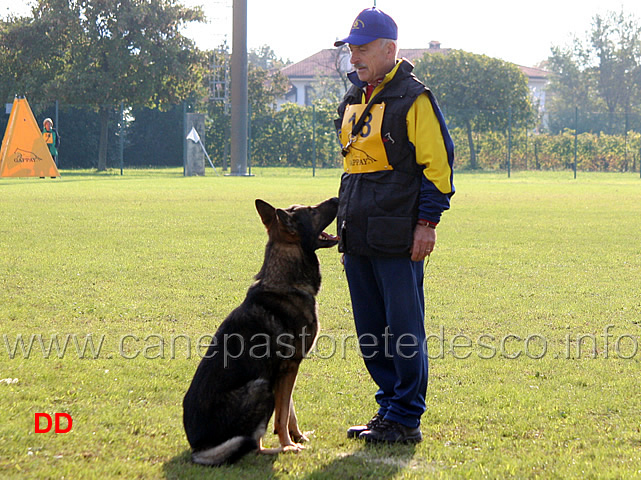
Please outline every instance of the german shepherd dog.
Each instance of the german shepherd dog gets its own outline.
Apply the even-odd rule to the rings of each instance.
[[[292,399],[292,394],[300,363],[311,348],[318,332],[316,296],[322,283],[316,249],[336,246],[338,238],[322,231],[337,217],[338,198],[331,198],[315,206],[292,206],[286,209],[277,209],[259,199],[254,202],[268,234],[264,262],[242,304],[231,312],[218,329],[206,354],[201,361],[183,401],[183,423],[192,451],[192,462],[208,465],[230,464],[252,451],[273,454],[285,451],[297,452],[303,448],[300,443],[308,440],[299,428]],[[274,430],[279,438],[280,448],[264,449],[261,442],[269,421],[275,411]]]

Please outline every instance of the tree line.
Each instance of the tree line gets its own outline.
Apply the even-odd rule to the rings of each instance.
[[[14,94],[25,94],[41,115],[53,117],[55,100],[59,102],[63,142],[61,155],[62,167],[93,167],[103,171],[118,158],[119,143],[123,134],[126,165],[182,165],[182,117],[187,110],[207,113],[206,147],[218,164],[229,155],[229,111],[224,101],[210,99],[211,64],[227,62],[228,50],[202,51],[180,32],[186,24],[205,20],[201,8],[188,8],[177,0],[103,2],[96,0],[38,0],[27,17],[10,16],[0,20],[0,97],[11,103]],[[630,132],[641,132],[641,28],[635,16],[614,12],[595,16],[584,38],[574,37],[568,45],[553,47],[549,58],[539,66],[551,72],[545,111],[532,102],[526,78],[515,65],[494,58],[455,50],[446,55],[427,54],[416,62],[415,74],[435,92],[455,139],[458,168],[502,168],[511,152],[516,164],[529,168],[564,168],[567,163],[567,139],[577,134],[576,148],[580,167],[587,169],[638,169],[637,137]],[[310,107],[286,103],[277,108],[277,100],[286,94],[290,83],[279,71],[286,64],[266,45],[249,54],[250,163],[262,166],[337,166],[341,164],[333,123],[345,79],[318,78],[317,98]]]
[[[631,129],[639,132],[641,125],[638,119],[641,112],[641,24],[638,18],[622,11],[596,15],[593,19],[591,27],[583,37],[575,36],[567,46],[554,46],[546,65],[554,74],[550,90],[552,94],[549,104],[550,128],[552,132],[561,132],[565,126],[573,124],[577,106],[583,111],[577,127],[580,132],[603,132],[607,134],[619,134]]]
[[[97,128],[99,132],[97,170],[106,169],[110,118],[116,105],[123,105],[165,110],[188,99],[202,98],[205,93],[203,79],[207,70],[206,54],[195,48],[194,42],[182,35],[181,30],[187,23],[204,21],[202,8],[189,8],[175,0],[157,0],[153,1],[125,0],[110,2],[95,0],[37,0],[31,10],[31,15],[24,17],[9,16],[0,22],[0,96],[11,102],[15,94],[26,95],[30,102],[43,104],[58,101],[64,105],[77,106],[98,114]]]

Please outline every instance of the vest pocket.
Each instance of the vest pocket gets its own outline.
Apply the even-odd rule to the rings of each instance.
[[[398,171],[393,172],[382,172],[369,175],[368,181],[371,182],[371,190],[373,195],[373,199],[378,210],[384,212],[391,217],[403,217],[418,207],[418,196],[420,191],[421,175],[412,175]]]
[[[385,255],[404,255],[409,253],[413,238],[413,222],[411,217],[369,217],[367,225],[367,232],[366,237],[369,247]]]

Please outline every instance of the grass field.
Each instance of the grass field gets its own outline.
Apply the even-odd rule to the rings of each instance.
[[[178,170],[126,171],[124,176],[64,171],[61,179],[0,179],[0,335],[0,478],[103,479],[107,478],[320,479],[482,478],[641,478],[641,397],[639,393],[641,349],[641,180],[635,175],[580,173],[576,181],[570,172],[494,174],[458,174],[456,181],[458,191],[438,230],[438,245],[427,268],[427,327],[431,360],[427,412],[423,418],[424,442],[416,446],[372,447],[345,438],[346,427],[369,419],[375,411],[374,389],[357,352],[345,278],[335,249],[319,251],[324,281],[318,300],[323,335],[314,353],[302,365],[295,398],[302,428],[313,431],[309,447],[298,455],[248,456],[233,467],[213,469],[191,465],[181,419],[181,401],[209,337],[229,311],[240,302],[261,264],[266,236],[252,202],[258,196],[278,206],[316,202],[337,194],[339,171],[277,170],[255,170],[252,178],[225,177],[183,178]],[[34,433],[36,412],[65,412],[74,419],[70,433]],[[276,445],[275,436],[268,434],[267,445]]]

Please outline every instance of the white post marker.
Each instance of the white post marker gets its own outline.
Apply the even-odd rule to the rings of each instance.
[[[196,129],[192,125],[192,128],[186,138],[186,139],[190,140],[195,143],[200,144],[203,151],[210,164],[216,173],[217,173],[216,169],[207,152],[202,142]]]

